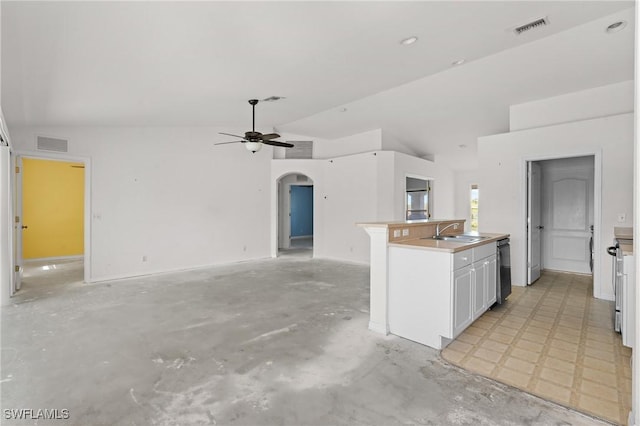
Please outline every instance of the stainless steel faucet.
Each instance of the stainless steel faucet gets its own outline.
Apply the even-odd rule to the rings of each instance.
[[[453,226],[455,231],[458,227],[460,225],[456,222],[455,222],[445,226],[441,231],[440,228],[440,224],[439,222],[436,226],[436,238],[439,237],[440,237],[441,232],[442,232],[449,228]]]

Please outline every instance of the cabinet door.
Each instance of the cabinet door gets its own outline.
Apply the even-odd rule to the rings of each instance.
[[[468,326],[472,321],[472,271],[471,267],[466,267],[461,269],[454,271],[453,280],[453,336],[454,338]]]
[[[486,296],[485,292],[486,284],[486,258],[473,264],[472,275],[472,283],[473,311],[472,318],[475,319],[482,315],[486,309]]]
[[[487,264],[485,265],[486,283],[485,282],[486,290],[486,307],[489,308],[496,302],[497,298],[497,260],[496,255],[491,255],[487,260]]]

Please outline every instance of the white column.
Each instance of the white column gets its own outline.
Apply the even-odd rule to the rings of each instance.
[[[388,238],[388,228],[385,226],[367,226],[363,226],[370,237],[370,314],[369,329],[373,331],[387,335],[389,333],[388,314],[388,250],[387,246]]]

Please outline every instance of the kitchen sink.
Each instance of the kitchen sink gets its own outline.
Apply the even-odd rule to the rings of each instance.
[[[479,241],[490,237],[479,236],[475,235],[466,235],[463,234],[459,235],[452,235],[440,236],[426,237],[422,239],[431,239],[448,241],[464,243],[471,243]]]

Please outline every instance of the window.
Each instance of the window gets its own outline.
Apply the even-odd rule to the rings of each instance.
[[[470,219],[471,217],[470,229],[473,231],[478,231],[478,216],[479,194],[479,189],[477,184],[471,185],[470,198]]]

